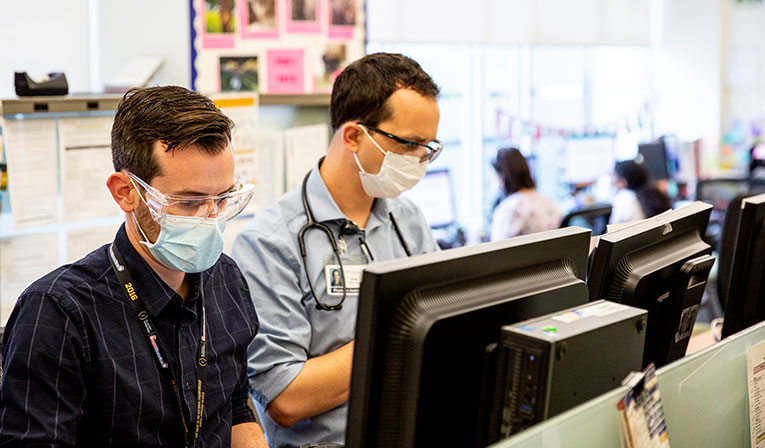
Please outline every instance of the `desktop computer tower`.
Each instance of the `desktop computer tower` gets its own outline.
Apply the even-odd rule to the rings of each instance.
[[[644,310],[616,303],[600,300],[585,305],[502,327],[498,351],[496,389],[489,428],[490,442],[503,439],[547,418],[551,417],[619,386],[623,378],[631,372],[641,370],[648,313]]]

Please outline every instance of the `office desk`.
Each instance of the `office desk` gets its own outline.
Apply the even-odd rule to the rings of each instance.
[[[670,445],[676,447],[712,448],[749,446],[749,422],[747,380],[747,353],[749,348],[765,340],[765,322],[755,326],[664,367],[656,371],[668,429]],[[627,392],[627,387],[620,387],[516,435],[492,445],[491,448],[619,447],[620,443],[619,417],[615,403]]]

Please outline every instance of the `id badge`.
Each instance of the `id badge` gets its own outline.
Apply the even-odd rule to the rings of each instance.
[[[360,255],[358,256],[343,256],[343,264],[344,278],[339,264],[336,264],[335,256],[328,256],[325,265],[325,279],[327,287],[327,294],[330,296],[342,296],[344,286],[346,295],[358,295],[359,293],[363,271],[366,265],[364,257]]]

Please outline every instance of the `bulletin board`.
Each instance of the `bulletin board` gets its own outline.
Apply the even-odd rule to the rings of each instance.
[[[347,64],[365,55],[365,0],[190,0],[191,32],[192,88],[203,93],[247,91],[270,94],[330,93],[334,79]]]

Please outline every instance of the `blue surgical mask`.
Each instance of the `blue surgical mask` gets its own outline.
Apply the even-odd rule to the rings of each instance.
[[[164,265],[172,269],[189,273],[196,273],[204,271],[214,265],[221,255],[224,245],[223,234],[225,223],[212,218],[192,217],[162,214],[158,222],[161,227],[160,233],[154,243],[150,243],[134,216],[134,220],[144,239],[140,243],[146,246],[151,254]]]

